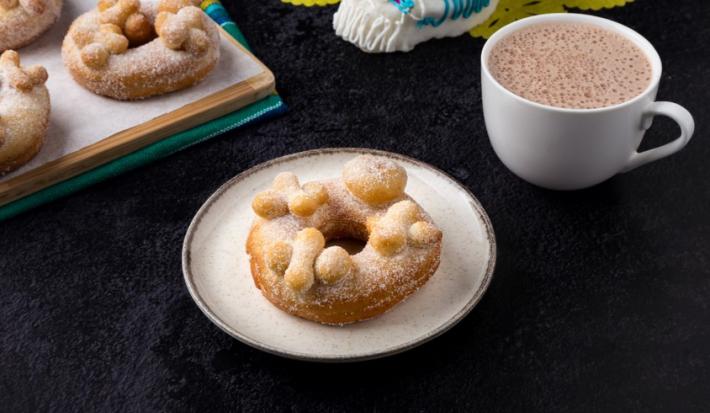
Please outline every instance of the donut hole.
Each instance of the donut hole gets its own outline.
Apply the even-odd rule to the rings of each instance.
[[[341,247],[351,255],[355,255],[362,251],[365,247],[367,243],[366,241],[359,239],[353,238],[347,237],[349,238],[343,238],[331,239],[326,241],[325,248],[336,246]]]
[[[324,227],[320,229],[326,241],[326,248],[332,246],[338,246],[344,249],[351,255],[355,255],[364,249],[368,241],[368,233],[366,225],[360,222],[341,220],[334,220],[328,222]]]
[[[156,34],[154,29],[152,29],[146,37],[134,38],[129,39],[129,49],[134,49],[142,46],[158,38],[158,35]]]

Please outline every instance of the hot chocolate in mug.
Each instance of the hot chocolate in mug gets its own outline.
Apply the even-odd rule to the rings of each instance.
[[[587,15],[566,13],[541,15],[526,18],[506,26],[494,34],[484,46],[481,57],[482,100],[486,127],[492,145],[500,160],[515,174],[533,184],[551,189],[564,190],[580,189],[600,183],[620,172],[624,172],[675,153],[687,144],[694,132],[694,122],[691,113],[676,103],[655,101],[662,70],[660,57],[650,42],[630,28],[607,19]],[[516,31],[534,25],[556,23],[590,24],[620,34],[638,46],[648,59],[652,70],[650,83],[642,93],[622,103],[594,109],[573,109],[550,106],[525,99],[504,88],[491,74],[488,64],[490,54],[497,42]],[[680,126],[681,134],[677,139],[662,146],[641,152],[636,152],[655,115],[668,116]]]

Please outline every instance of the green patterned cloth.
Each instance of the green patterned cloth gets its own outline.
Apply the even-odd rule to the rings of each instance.
[[[160,159],[198,143],[256,121],[276,116],[284,112],[287,108],[278,95],[273,95],[230,114],[191,129],[166,138],[121,158],[115,160],[6,205],[0,208],[0,221],[4,220],[35,207],[73,193],[89,186]],[[247,48],[249,48],[245,38],[222,5],[216,0],[206,0],[201,5],[204,11],[226,31]]]

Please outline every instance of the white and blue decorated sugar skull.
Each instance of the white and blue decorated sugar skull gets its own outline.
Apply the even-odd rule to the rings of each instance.
[[[494,12],[499,0],[342,0],[338,10],[334,17],[334,27],[337,35],[354,44],[364,51],[376,53],[400,51],[409,51],[417,44],[433,38],[451,37],[460,35],[486,20]]]

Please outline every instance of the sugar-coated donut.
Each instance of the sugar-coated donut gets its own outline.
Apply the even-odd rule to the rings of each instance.
[[[19,55],[14,51],[7,51],[0,55],[0,175],[13,171],[29,161],[38,153],[44,141],[48,127],[50,108],[50,99],[45,83],[48,77],[46,70],[40,66],[35,66],[24,69],[20,66]]]
[[[62,6],[62,0],[0,0],[0,52],[7,50],[21,48],[31,43],[52,26],[58,19],[60,15]]]
[[[220,35],[216,24],[197,6],[199,0],[162,0],[158,3],[150,0],[100,0],[96,9],[80,16],[72,24],[63,42],[62,52],[64,63],[77,82],[94,93],[120,100],[131,100],[142,99],[187,88],[205,78],[215,68],[220,56]]]
[[[422,208],[404,193],[407,177],[404,169],[389,159],[365,155],[354,159],[345,165],[342,178],[308,183],[301,186],[296,175],[286,172],[276,176],[271,187],[255,197],[252,207],[257,216],[249,234],[246,247],[255,284],[266,298],[277,307],[293,315],[326,324],[344,324],[372,318],[386,311],[409,296],[428,281],[439,265],[442,234]],[[326,240],[353,238],[367,242],[362,251],[352,255],[339,246],[326,247]]]

